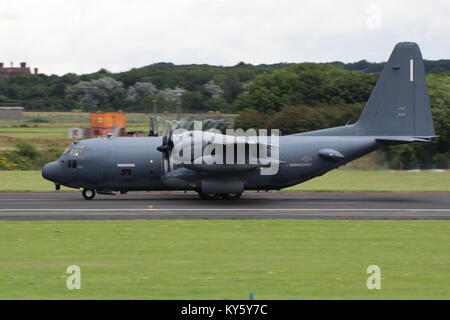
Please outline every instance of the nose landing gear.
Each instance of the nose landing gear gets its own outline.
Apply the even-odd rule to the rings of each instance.
[[[95,197],[96,193],[95,190],[91,189],[83,189],[82,193],[82,197],[83,196],[85,200],[91,200]]]

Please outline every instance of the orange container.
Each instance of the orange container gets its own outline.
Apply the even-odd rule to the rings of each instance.
[[[91,113],[90,118],[90,122],[91,128],[110,128],[119,127],[126,128],[126,117],[124,113],[120,112],[94,112],[96,113]]]

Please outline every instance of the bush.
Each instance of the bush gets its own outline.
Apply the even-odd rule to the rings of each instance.
[[[52,148],[45,150],[40,151],[36,150],[34,146],[26,142],[18,143],[15,150],[5,151],[1,152],[0,157],[0,170],[39,170],[47,163],[55,160],[61,155],[63,150],[56,150]]]
[[[31,158],[29,159],[34,159],[38,157],[39,155],[39,153],[33,145],[25,141],[22,141],[17,144],[16,145],[16,150],[18,154],[24,157]]]
[[[261,128],[270,129],[280,129],[282,134],[291,134],[344,125],[347,123],[353,123],[357,120],[362,108],[359,104],[354,105],[335,105],[324,107],[296,106],[286,106],[280,111],[271,115],[251,109],[244,109],[235,120],[235,127],[244,129],[253,128],[257,129]]]
[[[234,127],[245,130],[250,129],[263,129],[267,128],[267,122],[270,117],[267,114],[259,112],[253,109],[246,109],[241,111],[239,115],[234,122]]]
[[[15,166],[16,168],[16,164],[10,162],[8,158],[4,156],[0,156],[0,169],[3,170],[9,170],[14,169]]]
[[[50,121],[46,119],[36,118],[32,119],[31,119],[26,122],[33,123],[49,123]]]

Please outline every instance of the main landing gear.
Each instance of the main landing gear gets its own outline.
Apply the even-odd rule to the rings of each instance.
[[[82,194],[83,198],[87,200],[92,200],[95,196],[96,195],[96,191],[92,189],[83,189]]]
[[[230,200],[236,200],[240,199],[240,198],[242,194],[243,193],[226,193],[221,195],[223,199]]]
[[[198,192],[199,196],[203,199],[208,200],[217,200],[221,198],[225,199],[226,200],[237,200],[241,198],[242,193],[226,193],[222,194],[216,193],[206,193]],[[84,188],[82,192],[82,196],[83,196],[85,200],[93,200],[96,195],[96,191],[93,189],[88,189]],[[106,194],[108,193],[98,192],[102,194]],[[123,192],[123,194],[125,193],[127,192]]]
[[[222,194],[214,193],[206,193],[198,192],[199,196],[203,199],[208,200],[216,200],[220,198],[222,198],[228,200],[237,200],[241,197],[242,193],[226,193]]]

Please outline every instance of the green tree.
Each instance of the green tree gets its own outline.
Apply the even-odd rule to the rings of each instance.
[[[120,108],[126,95],[126,91],[120,81],[117,81],[110,77],[103,77],[103,78],[86,81],[82,81],[72,86],[68,87],[66,91],[67,97],[78,101],[83,105],[83,109],[87,111],[95,111],[100,108],[104,110],[112,110],[115,108]]]
[[[387,148],[386,153],[386,159],[388,160],[390,167],[397,169],[413,169],[418,167],[423,168],[448,168],[450,165],[450,73],[443,73],[439,74],[431,74],[427,76],[427,81],[434,124],[435,128],[435,132],[438,138],[429,143],[424,143],[398,146],[394,148]]]
[[[268,114],[262,113],[254,109],[247,108],[243,110],[239,113],[239,116],[235,119],[234,124],[235,128],[237,128],[245,130],[250,129],[267,129],[267,123],[270,117]]]
[[[182,104],[184,109],[186,110],[199,111],[204,110],[204,100],[203,95],[201,92],[195,91],[185,91],[182,95]]]
[[[264,74],[256,76],[249,87],[249,92],[241,95],[237,98],[235,104],[238,109],[250,107],[260,111],[272,113],[280,110],[284,106],[295,105],[322,106],[336,104],[350,104],[363,102],[367,100],[374,85],[376,80],[376,76],[364,73],[348,71],[338,66],[321,64],[305,63],[300,64],[277,70],[269,74]]]

